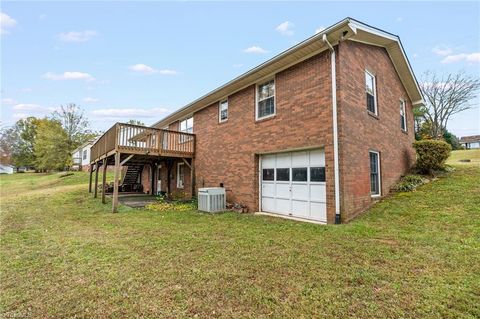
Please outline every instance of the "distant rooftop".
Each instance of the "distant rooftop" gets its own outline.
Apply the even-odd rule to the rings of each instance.
[[[476,142],[480,142],[480,135],[474,135],[472,136],[465,136],[460,138],[460,142],[463,143],[469,143]]]

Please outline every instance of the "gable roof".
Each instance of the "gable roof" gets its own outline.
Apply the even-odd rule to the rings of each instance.
[[[329,42],[334,46],[340,41],[348,39],[378,46],[384,47],[388,53],[413,105],[419,105],[424,104],[422,93],[400,40],[398,36],[366,24],[348,17],[312,36],[248,71],[181,108],[151,126],[156,127],[163,127],[175,121],[183,118],[218,101],[223,98],[251,85],[263,78],[272,75],[328,49],[322,38],[325,34]]]
[[[72,153],[72,154],[83,149],[84,148],[89,145],[91,146],[101,137],[96,137],[94,138],[93,138],[85,142],[76,148]]]
[[[472,136],[465,136],[460,138],[460,142],[463,143],[469,143],[476,142],[480,142],[480,135],[474,135]]]

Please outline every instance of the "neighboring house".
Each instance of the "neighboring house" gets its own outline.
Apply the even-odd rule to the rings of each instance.
[[[332,223],[351,220],[378,199],[387,194],[392,186],[414,163],[415,155],[412,145],[414,138],[414,121],[412,107],[423,104],[423,98],[399,37],[352,19],[347,18],[300,43],[194,101],[156,123],[150,128],[117,124],[102,136],[92,150],[92,163],[121,166],[145,164],[141,178],[144,191],[151,192],[163,191],[170,192],[184,192],[188,197],[201,187],[222,186],[226,188],[228,201],[246,205],[251,212],[259,211],[319,222]],[[113,209],[115,212],[118,195],[114,193]]]
[[[14,167],[10,165],[8,165],[0,164],[0,174],[13,174],[14,172]]]
[[[465,136],[460,138],[460,144],[466,149],[479,149],[480,147],[480,135],[476,135],[472,136]]]
[[[96,141],[97,140],[96,138],[88,141],[84,143],[72,152],[72,169],[82,171],[88,171],[90,167],[90,150],[92,146]]]

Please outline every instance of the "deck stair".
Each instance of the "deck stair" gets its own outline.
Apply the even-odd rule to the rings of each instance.
[[[139,180],[139,177],[142,172],[143,165],[129,165],[126,171],[124,177],[123,175],[122,185],[130,185],[137,184]]]

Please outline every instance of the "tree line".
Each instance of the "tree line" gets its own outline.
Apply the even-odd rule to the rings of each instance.
[[[1,164],[11,164],[17,167],[26,167],[33,168],[37,171],[66,170],[72,166],[72,152],[79,146],[89,140],[97,136],[100,133],[92,131],[89,127],[89,122],[81,108],[75,104],[71,103],[72,104],[62,105],[58,110],[43,118],[29,117],[19,120],[11,127],[5,127],[0,129],[0,142]]]

